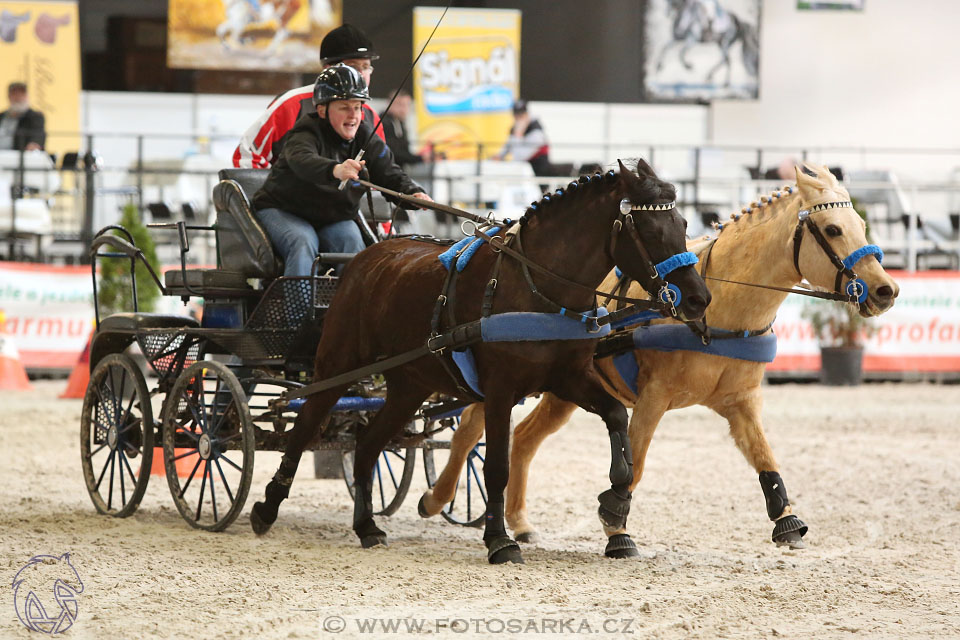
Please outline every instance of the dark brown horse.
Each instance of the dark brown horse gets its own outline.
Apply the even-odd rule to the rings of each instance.
[[[557,312],[561,309],[589,311],[596,303],[592,291],[615,265],[653,292],[658,289],[649,267],[685,250],[685,222],[672,205],[659,210],[636,210],[643,206],[674,201],[675,187],[658,179],[651,168],[641,160],[636,174],[620,164],[620,172],[586,178],[544,198],[526,213],[520,226],[523,243],[512,243],[531,261],[559,276],[586,286],[576,288],[540,273],[525,274],[517,259],[502,258],[491,312]],[[473,347],[480,387],[485,396],[487,449],[484,471],[488,502],[484,534],[490,563],[523,562],[518,545],[507,535],[504,524],[504,491],[508,478],[509,429],[511,408],[527,395],[549,391],[600,416],[607,426],[612,448],[611,489],[601,494],[601,517],[626,524],[632,478],[626,409],[604,389],[593,363],[595,339],[519,342],[481,342]],[[383,359],[422,347],[430,336],[433,312],[448,272],[438,260],[441,247],[403,238],[381,242],[358,254],[348,266],[324,320],[323,334],[316,355],[314,380],[324,380]],[[373,467],[384,446],[408,423],[425,400],[434,392],[460,397],[465,395],[436,356],[429,355],[384,372],[388,390],[385,404],[358,438],[355,460],[356,495],[353,526],[364,547],[386,543],[386,535],[374,523],[371,493]],[[255,533],[264,534],[276,519],[279,505],[287,496],[303,450],[322,428],[329,410],[346,389],[346,384],[309,396],[298,416],[277,474],[266,488],[266,501],[256,503],[250,515]],[[457,279],[456,296],[448,300],[459,323],[480,319],[482,301],[498,254],[490,244],[484,244]],[[682,297],[677,307],[680,316],[691,320],[701,318],[711,296],[694,268],[686,265],[671,272],[666,279],[679,288]],[[635,547],[627,535],[607,544],[622,547]]]

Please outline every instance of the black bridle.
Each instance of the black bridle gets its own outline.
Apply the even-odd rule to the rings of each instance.
[[[878,262],[882,262],[884,252],[876,245],[866,245],[854,251],[844,259],[840,258],[810,215],[819,211],[837,208],[852,208],[852,201],[839,201],[815,205],[798,212],[798,220],[793,239],[794,249],[793,253],[795,269],[803,279],[799,264],[800,251],[805,229],[809,231],[837,270],[834,292],[840,295],[846,294],[846,301],[855,302],[861,305],[866,301],[869,291],[866,282],[859,278],[852,268],[859,260],[869,255],[875,255]],[[844,275],[850,281],[842,291],[841,286]]]

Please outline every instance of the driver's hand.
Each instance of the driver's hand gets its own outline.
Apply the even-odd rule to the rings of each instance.
[[[421,192],[412,194],[413,197],[430,202],[435,202],[428,194]],[[425,209],[423,206],[421,209]]]
[[[366,161],[359,161],[352,159],[346,159],[343,163],[335,165],[333,170],[333,174],[336,179],[341,181],[348,180],[357,180],[360,172],[364,166]]]

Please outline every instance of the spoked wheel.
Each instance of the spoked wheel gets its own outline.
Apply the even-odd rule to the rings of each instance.
[[[142,373],[133,359],[121,352],[105,356],[95,367],[85,393],[81,417],[81,462],[87,488],[94,505],[99,513],[120,517],[129,516],[136,510],[145,492],[150,475],[153,451],[154,427],[149,393]]]
[[[254,462],[255,436],[246,396],[236,376],[223,364],[213,361],[198,361],[182,372],[168,395],[164,411],[163,430],[163,446],[166,475],[174,502],[181,515],[191,526],[212,531],[221,531],[231,524],[242,510],[250,488]]]
[[[468,454],[458,478],[453,500],[442,508],[441,515],[450,523],[471,527],[479,527],[483,525],[487,504],[487,498],[483,472],[483,466],[485,459],[485,442],[482,438]],[[450,448],[423,448],[424,465],[427,483],[430,488],[434,487],[440,472],[444,469],[449,459]],[[451,438],[461,421],[458,415],[450,429]]]
[[[414,448],[388,448],[381,453],[373,470],[372,496],[374,508],[380,507],[373,515],[390,516],[398,510],[408,492],[412,479],[416,461]],[[341,459],[344,479],[351,497],[355,499],[354,472],[355,451],[351,450],[343,450]]]

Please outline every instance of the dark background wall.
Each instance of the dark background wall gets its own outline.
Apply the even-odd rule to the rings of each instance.
[[[531,100],[618,102],[642,101],[643,15],[645,0],[454,0],[452,7],[517,8],[522,10],[521,67],[521,95]],[[168,0],[79,0],[84,68],[83,89],[92,90],[191,91],[254,93],[275,93],[310,82],[310,75],[217,71],[167,70],[162,44],[158,46],[156,34],[165,28]],[[412,59],[412,15],[415,6],[446,6],[447,2],[430,0],[344,0],[344,21],[357,25],[371,37],[382,56],[377,62],[372,89],[373,97],[388,97],[409,69]]]
[[[520,8],[522,12],[521,27],[521,95],[530,100],[618,102],[636,102],[642,99],[642,13],[645,3],[638,0],[535,0],[517,1],[489,0],[455,1],[452,7]],[[424,0],[366,0],[354,2],[345,0],[344,21],[354,24],[368,33],[383,57],[376,63],[374,95],[384,95],[402,79],[412,61],[412,15],[415,6],[446,6],[447,2]]]

